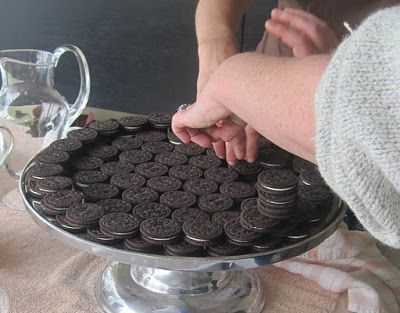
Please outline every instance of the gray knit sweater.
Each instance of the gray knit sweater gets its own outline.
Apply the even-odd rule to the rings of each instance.
[[[338,48],[320,83],[316,97],[317,123],[317,136],[316,140],[317,160],[322,174],[327,182],[340,197],[347,202],[363,225],[374,237],[391,246],[400,248],[400,6],[379,11],[370,17],[350,36]]]

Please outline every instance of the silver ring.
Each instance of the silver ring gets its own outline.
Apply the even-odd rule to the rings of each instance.
[[[177,108],[177,112],[179,112],[186,109],[187,108],[192,104],[183,104],[181,105]]]

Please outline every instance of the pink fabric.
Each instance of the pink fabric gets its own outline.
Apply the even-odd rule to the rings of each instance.
[[[343,225],[329,238],[318,247],[296,258],[276,264],[275,265],[290,272],[298,274],[315,282],[325,289],[337,293],[347,292],[348,304],[348,311],[362,313],[400,313],[400,271],[391,264],[377,249],[376,242],[367,232],[349,231]]]

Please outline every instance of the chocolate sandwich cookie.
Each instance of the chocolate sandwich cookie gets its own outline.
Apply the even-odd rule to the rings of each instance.
[[[293,171],[289,169],[274,169],[272,170],[264,170],[258,177],[258,188],[265,193],[268,194],[281,196],[286,195],[290,195],[296,192],[297,182],[298,181],[297,177]]]
[[[135,167],[134,165],[130,163],[120,162],[108,162],[103,164],[100,168],[101,171],[106,174],[110,176],[113,176],[120,173],[128,173],[133,171]]]
[[[205,195],[216,192],[218,189],[218,184],[214,181],[202,178],[197,178],[186,181],[183,186],[183,189],[195,195],[200,196]]]
[[[240,217],[240,221],[243,227],[249,230],[256,232],[263,233],[267,232],[279,223],[279,220],[267,217],[259,213],[258,207],[252,207],[254,208],[249,208],[242,211]]]
[[[159,203],[142,203],[133,207],[132,214],[137,217],[138,217],[140,221],[143,221],[149,219],[149,218],[162,217],[166,218],[170,216],[171,212],[171,209]]]
[[[170,244],[175,243],[179,241],[181,237],[181,228],[179,224],[172,220],[167,218],[151,218],[141,223],[140,227],[140,231],[143,239],[148,242],[153,244],[160,245]]]
[[[120,243],[121,239],[111,237],[102,233],[100,229],[101,228],[96,227],[87,229],[87,236],[88,240],[104,245],[115,245]]]
[[[190,165],[179,165],[172,167],[169,171],[169,176],[185,181],[193,179],[200,178],[203,174],[202,170],[194,166]]]
[[[173,132],[171,128],[169,128],[167,132],[167,137],[170,143],[175,144],[173,145],[178,145],[183,143]]]
[[[206,154],[209,155],[216,156],[216,153],[213,147],[214,146],[211,146],[206,149]]]
[[[74,224],[70,222],[66,219],[65,215],[56,215],[56,221],[58,225],[61,229],[65,230],[71,233],[80,233],[85,231],[87,227],[83,226]]]
[[[133,251],[141,253],[153,253],[151,254],[159,253],[161,249],[161,246],[148,243],[147,241],[144,241],[140,234],[133,238],[126,238],[124,241],[124,245],[127,250]]]
[[[44,196],[41,201],[41,207],[43,211],[47,214],[52,216],[60,214],[64,214],[69,207],[76,204],[81,203],[83,199],[82,195],[78,192],[70,190],[65,190],[52,193]]]
[[[229,210],[233,206],[234,202],[233,199],[225,195],[220,194],[216,193],[217,194],[206,194],[199,197],[198,202],[198,207],[205,212],[212,214],[213,213]]]
[[[299,185],[312,186],[320,185],[322,186],[326,186],[326,184],[319,171],[317,167],[316,168],[301,172],[299,176]]]
[[[260,173],[262,169],[260,165],[258,163],[254,162],[255,163],[250,163],[244,160],[238,160],[234,166],[231,166],[241,177],[245,179],[249,179],[256,178],[259,173]]]
[[[207,254],[214,257],[224,256],[228,256],[244,254],[247,250],[245,248],[231,243],[225,240],[221,240],[206,248],[208,249],[207,250]]]
[[[66,138],[65,139],[61,139],[57,140],[50,144],[50,148],[53,149],[57,151],[61,151],[69,153],[70,155],[79,153],[83,146],[82,142],[79,141],[74,139]]]
[[[190,165],[195,166],[204,170],[217,167],[221,165],[222,163],[220,159],[215,156],[205,155],[197,155],[199,156],[194,156],[189,159],[189,163]]]
[[[164,192],[177,190],[181,188],[182,184],[180,180],[172,177],[164,176],[160,176],[158,177],[154,177],[149,179],[146,183],[147,187],[151,188],[157,191],[157,192],[164,193]]]
[[[260,238],[253,242],[251,246],[251,250],[255,252],[265,252],[279,247],[279,246],[283,241],[282,237],[277,237],[270,234],[265,234]]]
[[[251,208],[257,208],[257,202],[258,198],[254,197],[252,198],[248,198],[243,201],[242,202],[240,206],[240,211],[242,211]]]
[[[233,181],[237,179],[238,177],[238,173],[234,170],[232,168],[222,167],[214,167],[216,168],[211,168],[205,171],[204,174],[204,178],[212,180],[220,184]]]
[[[165,205],[173,209],[178,209],[186,207],[190,207],[194,205],[196,202],[196,196],[190,193],[185,191],[181,191],[177,190],[178,191],[171,191],[164,193],[160,196],[160,203]]]
[[[103,216],[99,221],[100,231],[107,236],[115,238],[123,239],[136,236],[138,234],[140,223],[139,219],[131,214],[127,213],[110,213]]]
[[[119,194],[119,189],[116,187],[112,185],[105,183],[95,183],[97,184],[92,184],[87,187],[82,189],[85,198],[86,200],[95,202],[106,199],[116,198]]]
[[[293,201],[285,203],[273,203],[266,201],[264,201],[260,198],[258,198],[257,205],[258,211],[263,215],[270,218],[282,220],[287,219],[297,214],[296,207],[296,201]]]
[[[293,160],[292,163],[293,170],[297,173],[300,174],[300,173],[312,170],[316,168],[316,165],[308,161],[303,159],[296,156]]]
[[[135,132],[139,131],[145,127],[148,121],[146,116],[140,115],[134,115],[130,116],[126,116],[118,119],[118,121],[122,128],[125,132]]]
[[[177,152],[182,153],[189,156],[194,156],[199,155],[204,153],[205,149],[198,145],[192,142],[188,144],[183,144],[177,145],[175,146],[174,151]]]
[[[200,246],[193,245],[189,243],[185,240],[182,240],[178,242],[173,244],[167,244],[165,247],[165,254],[171,256],[199,256],[203,255],[204,251],[204,249]]]
[[[108,176],[100,171],[94,170],[90,170],[86,171],[79,171],[75,173],[74,172],[73,179],[76,187],[81,189],[87,187],[92,184],[99,183],[103,183],[107,181],[108,180]]]
[[[149,152],[141,150],[130,150],[128,151],[122,152],[119,157],[120,162],[130,164],[139,164],[151,161],[153,158],[153,154]]]
[[[80,141],[84,144],[88,144],[96,141],[98,134],[96,130],[89,128],[82,128],[74,130],[68,132],[67,134],[67,138]]]
[[[135,173],[143,176],[147,178],[162,176],[168,173],[168,167],[165,165],[155,162],[146,162],[148,163],[143,163],[136,166],[135,171]]]
[[[28,180],[27,189],[28,194],[32,197],[36,199],[40,199],[44,197],[47,193],[44,192],[39,190],[37,186],[38,182],[38,180],[30,179],[32,180]]]
[[[134,205],[144,203],[157,202],[159,197],[159,194],[155,191],[150,188],[144,187],[132,187],[132,188],[125,190],[122,194],[122,199]]]
[[[152,126],[153,127],[157,129],[166,129],[170,127],[174,113],[168,112],[155,112],[148,115],[148,120],[149,122]]]
[[[99,158],[105,162],[109,161],[114,160],[117,158],[118,154],[118,149],[110,145],[95,145],[87,148],[87,154],[90,156]]]
[[[75,158],[71,163],[71,167],[72,167],[76,170],[80,171],[95,170],[100,169],[100,167],[105,163],[100,158],[89,156],[81,156],[83,157]]]
[[[63,176],[49,176],[37,182],[37,188],[42,192],[47,193],[51,193],[63,190],[71,189],[72,188],[72,184],[73,182],[71,178]]]
[[[296,204],[296,214],[291,217],[290,218],[290,222],[298,223],[307,222],[317,222],[325,218],[328,214],[330,210],[330,208],[323,205],[324,206],[317,206],[303,200],[298,200]]]
[[[212,215],[212,221],[222,226],[223,226],[229,221],[237,218],[240,216],[240,212],[238,211],[220,211],[222,212],[217,212]]]
[[[258,147],[261,150],[269,148],[272,148],[273,147],[273,143],[269,140],[266,138],[261,136],[259,140]]]
[[[36,156],[36,161],[42,164],[42,163],[49,164],[64,164],[68,161],[70,157],[68,153],[63,151],[59,151],[52,149],[47,148],[41,152]]]
[[[246,198],[254,196],[256,192],[255,188],[251,185],[243,182],[231,181],[233,182],[228,182],[221,185],[219,189],[221,193],[227,196],[232,198],[238,202],[240,202]]]
[[[144,185],[146,183],[146,179],[142,176],[134,173],[120,173],[111,177],[110,182],[113,185],[123,190],[124,190],[137,186],[139,187]]]
[[[184,223],[182,229],[185,235],[184,239],[191,244],[198,246],[209,246],[216,242],[223,234],[223,227],[220,225],[211,221],[197,220],[192,220]]]
[[[268,202],[281,204],[294,201],[296,200],[297,196],[296,188],[291,189],[282,191],[281,192],[277,191],[278,189],[277,187],[275,191],[267,190],[267,191],[261,187],[257,182],[255,186],[258,192],[259,198],[263,200],[264,201],[268,201]]]
[[[257,162],[264,168],[267,169],[281,169],[290,168],[291,160],[292,159],[291,155],[287,152],[281,149],[277,148],[267,148],[260,151],[259,154]]]
[[[119,131],[120,125],[116,120],[110,119],[109,120],[101,121],[94,121],[89,124],[89,128],[93,129],[97,131],[99,135],[106,137],[108,137],[116,135]]]
[[[186,221],[196,220],[200,221],[201,220],[209,221],[209,215],[204,212],[198,209],[194,208],[181,208],[174,211],[171,216],[172,220],[176,221],[179,225],[183,225]]]
[[[147,142],[145,143],[141,146],[142,150],[150,152],[154,154],[157,154],[165,152],[169,152],[173,150],[175,148],[174,147],[171,143],[164,141],[155,141],[153,142]]]
[[[78,225],[84,227],[92,227],[97,226],[97,224],[100,219],[105,213],[104,209],[96,204],[92,203],[79,203],[81,204],[76,204],[72,206],[67,209],[65,217],[65,221],[70,223],[73,225]]]
[[[31,178],[40,180],[46,178],[44,177],[61,175],[64,173],[64,169],[62,165],[57,164],[37,163],[36,164],[29,168],[28,173],[29,174]]]
[[[315,185],[317,186],[299,186],[298,192],[299,200],[303,202],[307,203],[316,209],[318,208],[321,210],[329,210],[331,207],[333,197],[330,189],[326,186],[321,186]]]
[[[125,152],[123,151],[128,151],[136,149],[139,149],[142,145],[143,143],[144,142],[139,139],[135,137],[121,137],[112,141],[112,146],[120,151]]]
[[[157,154],[154,159],[157,162],[168,166],[171,167],[184,164],[187,162],[188,158],[187,156],[181,153],[175,152],[163,152],[165,153]]]
[[[249,230],[243,227],[240,221],[240,217],[235,219],[231,220],[224,225],[224,230],[229,242],[239,246],[251,246],[252,243],[257,239],[261,237],[260,233]]]
[[[144,142],[150,142],[163,141],[167,139],[165,132],[153,130],[149,130],[151,131],[145,131],[137,134],[136,137]]]
[[[119,199],[106,199],[104,200],[98,201],[96,204],[100,206],[104,209],[105,213],[105,214],[112,213],[129,213],[132,209],[132,205],[126,201]]]

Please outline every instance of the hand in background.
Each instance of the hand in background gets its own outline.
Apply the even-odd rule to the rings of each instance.
[[[301,10],[287,8],[283,10],[275,9],[271,12],[271,19],[266,22],[265,26],[267,31],[281,40],[288,46],[292,48],[293,54],[296,57],[302,57],[317,54],[325,54],[330,52],[337,47],[339,41],[335,33],[326,22],[312,14]]]

